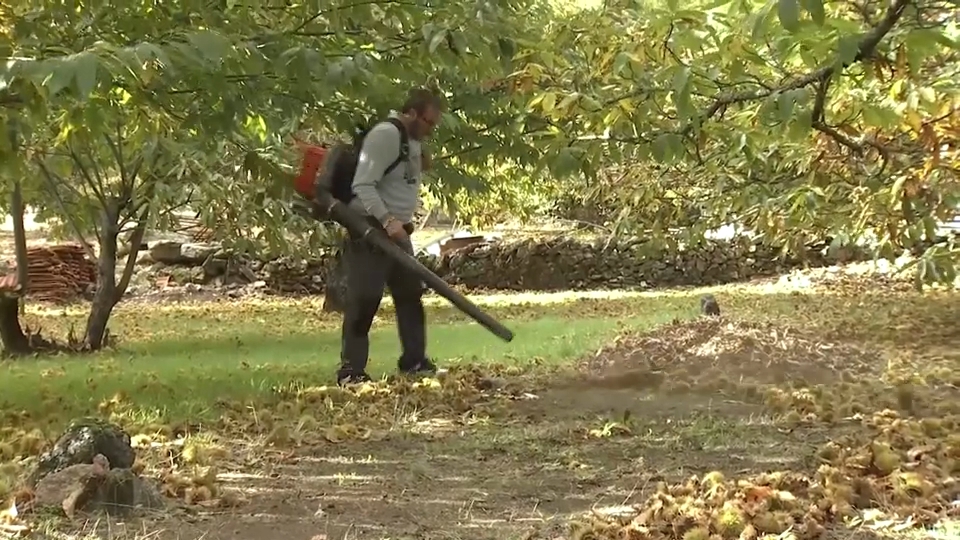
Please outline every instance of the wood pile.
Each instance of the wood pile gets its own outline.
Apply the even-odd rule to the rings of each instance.
[[[215,237],[214,231],[209,227],[203,224],[199,218],[179,217],[180,226],[176,232],[188,235],[193,242],[197,242],[204,243],[213,241]]]
[[[82,246],[70,244],[28,248],[27,253],[29,284],[27,295],[39,301],[59,302],[71,300],[81,295],[96,283],[97,268],[95,263],[87,258]],[[20,286],[15,265],[5,276],[0,277],[0,292],[20,293]]]

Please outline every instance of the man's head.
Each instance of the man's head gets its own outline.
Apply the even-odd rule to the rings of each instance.
[[[406,122],[410,137],[417,140],[422,140],[429,136],[440,119],[442,108],[442,101],[436,93],[424,88],[413,88],[408,93],[401,112],[406,118]]]

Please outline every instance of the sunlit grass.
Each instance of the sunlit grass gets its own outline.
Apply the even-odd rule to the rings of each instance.
[[[242,300],[159,303],[130,302],[119,305],[109,327],[119,339],[117,348],[89,356],[18,360],[1,365],[0,403],[5,411],[23,411],[56,424],[76,415],[96,412],[100,403],[121,392],[140,409],[169,418],[216,417],[216,400],[267,400],[275,387],[297,383],[314,385],[331,383],[339,359],[340,315],[321,312],[322,299],[268,297]],[[915,293],[863,292],[854,296],[816,292],[772,280],[769,285],[735,286],[651,292],[608,291],[472,295],[473,300],[511,328],[518,337],[511,343],[502,342],[438,297],[428,299],[429,353],[442,364],[489,363],[562,365],[592,352],[622,332],[645,330],[674,320],[696,317],[699,310],[698,297],[706,291],[716,294],[726,317],[759,321],[775,321],[822,330],[825,334],[866,336],[875,341],[913,341],[929,327],[943,328],[940,319],[960,316],[950,293]],[[392,307],[386,298],[372,332],[370,372],[374,377],[393,372],[399,351]],[[72,328],[79,332],[86,314],[86,306],[57,309],[29,305],[25,320],[31,327],[42,327],[46,335],[62,337]],[[897,315],[909,311],[909,319]]]

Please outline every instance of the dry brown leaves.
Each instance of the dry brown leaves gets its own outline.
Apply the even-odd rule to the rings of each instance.
[[[960,517],[960,482],[955,478],[960,472],[960,433],[943,429],[940,438],[931,438],[920,422],[903,419],[890,410],[874,416],[864,423],[876,430],[875,439],[863,444],[847,446],[844,441],[830,442],[819,451],[820,466],[812,476],[790,471],[773,472],[731,481],[716,472],[671,485],[662,482],[655,493],[625,516],[612,516],[597,512],[571,523],[571,538],[664,539],[683,538],[687,540],[751,539],[791,532],[796,540],[817,539],[824,531],[838,526],[871,525],[875,528],[929,526],[943,519]]]
[[[878,376],[883,361],[878,353],[844,344],[826,342],[802,331],[772,324],[761,324],[703,318],[691,321],[677,321],[640,336],[622,336],[581,363],[582,370],[604,379],[614,379],[646,373],[673,385],[719,389],[727,385],[791,383],[805,385],[833,382],[841,378],[855,380],[865,375]]]

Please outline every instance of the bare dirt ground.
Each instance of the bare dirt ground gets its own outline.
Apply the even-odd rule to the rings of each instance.
[[[793,529],[796,538],[879,538],[866,524],[836,532],[848,506],[900,509],[900,521],[908,515],[941,517],[956,514],[957,484],[946,480],[956,471],[960,450],[956,439],[960,394],[951,381],[937,379],[922,390],[891,381],[891,354],[858,343],[824,342],[796,329],[723,320],[677,322],[645,335],[624,337],[583,361],[576,373],[517,373],[515,367],[484,375],[469,369],[454,371],[437,383],[374,384],[349,392],[326,388],[293,389],[270,410],[250,411],[239,407],[224,419],[223,433],[247,433],[194,443],[189,466],[182,462],[186,451],[150,450],[144,459],[155,470],[178,468],[165,482],[185,485],[216,467],[216,486],[196,479],[185,496],[192,501],[174,513],[127,521],[84,525],[106,538],[223,539],[352,539],[675,538],[696,539],[752,538]],[[603,507],[621,507],[628,517],[596,516]]]

